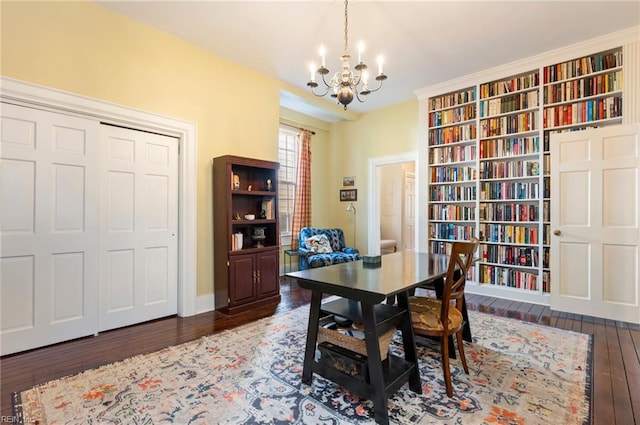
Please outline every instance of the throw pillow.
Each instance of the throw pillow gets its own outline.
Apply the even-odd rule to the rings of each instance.
[[[329,241],[326,235],[320,234],[321,235],[316,235],[308,238],[305,243],[307,249],[309,249],[315,253],[329,253],[333,252]]]

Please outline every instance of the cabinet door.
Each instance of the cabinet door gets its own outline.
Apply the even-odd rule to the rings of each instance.
[[[259,285],[258,292],[259,290],[258,297],[270,296],[279,293],[278,259],[278,251],[270,251],[256,254],[257,263],[256,268],[257,268]]]
[[[256,290],[255,255],[250,254],[240,255],[230,257],[229,264],[229,306],[231,307],[240,304],[250,302],[256,299],[257,295]]]

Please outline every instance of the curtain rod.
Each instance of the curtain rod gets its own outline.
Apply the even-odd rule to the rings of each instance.
[[[280,123],[283,125],[287,126],[291,128],[293,128],[304,131],[310,131],[312,135],[314,135],[316,134],[315,131],[310,130],[305,128],[292,125],[285,123]]]

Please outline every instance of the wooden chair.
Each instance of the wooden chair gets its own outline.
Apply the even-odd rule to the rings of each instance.
[[[462,331],[464,324],[462,310],[467,273],[474,260],[473,256],[478,246],[479,239],[475,238],[471,241],[463,241],[453,242],[449,264],[443,290],[442,299],[420,296],[413,296],[409,298],[409,302],[412,318],[414,334],[430,337],[439,337],[441,341],[441,350],[442,364],[447,394],[450,398],[453,395],[449,362],[449,337],[455,333],[458,349],[465,373],[469,373],[464,352],[462,336]],[[455,273],[458,269],[463,273]]]

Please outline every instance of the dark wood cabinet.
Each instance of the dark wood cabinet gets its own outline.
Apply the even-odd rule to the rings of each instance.
[[[279,281],[279,226],[277,202],[277,175],[279,164],[275,162],[227,155],[215,158],[213,163],[214,195],[214,286],[215,308],[223,313],[232,314],[251,309],[256,303],[280,302]]]

